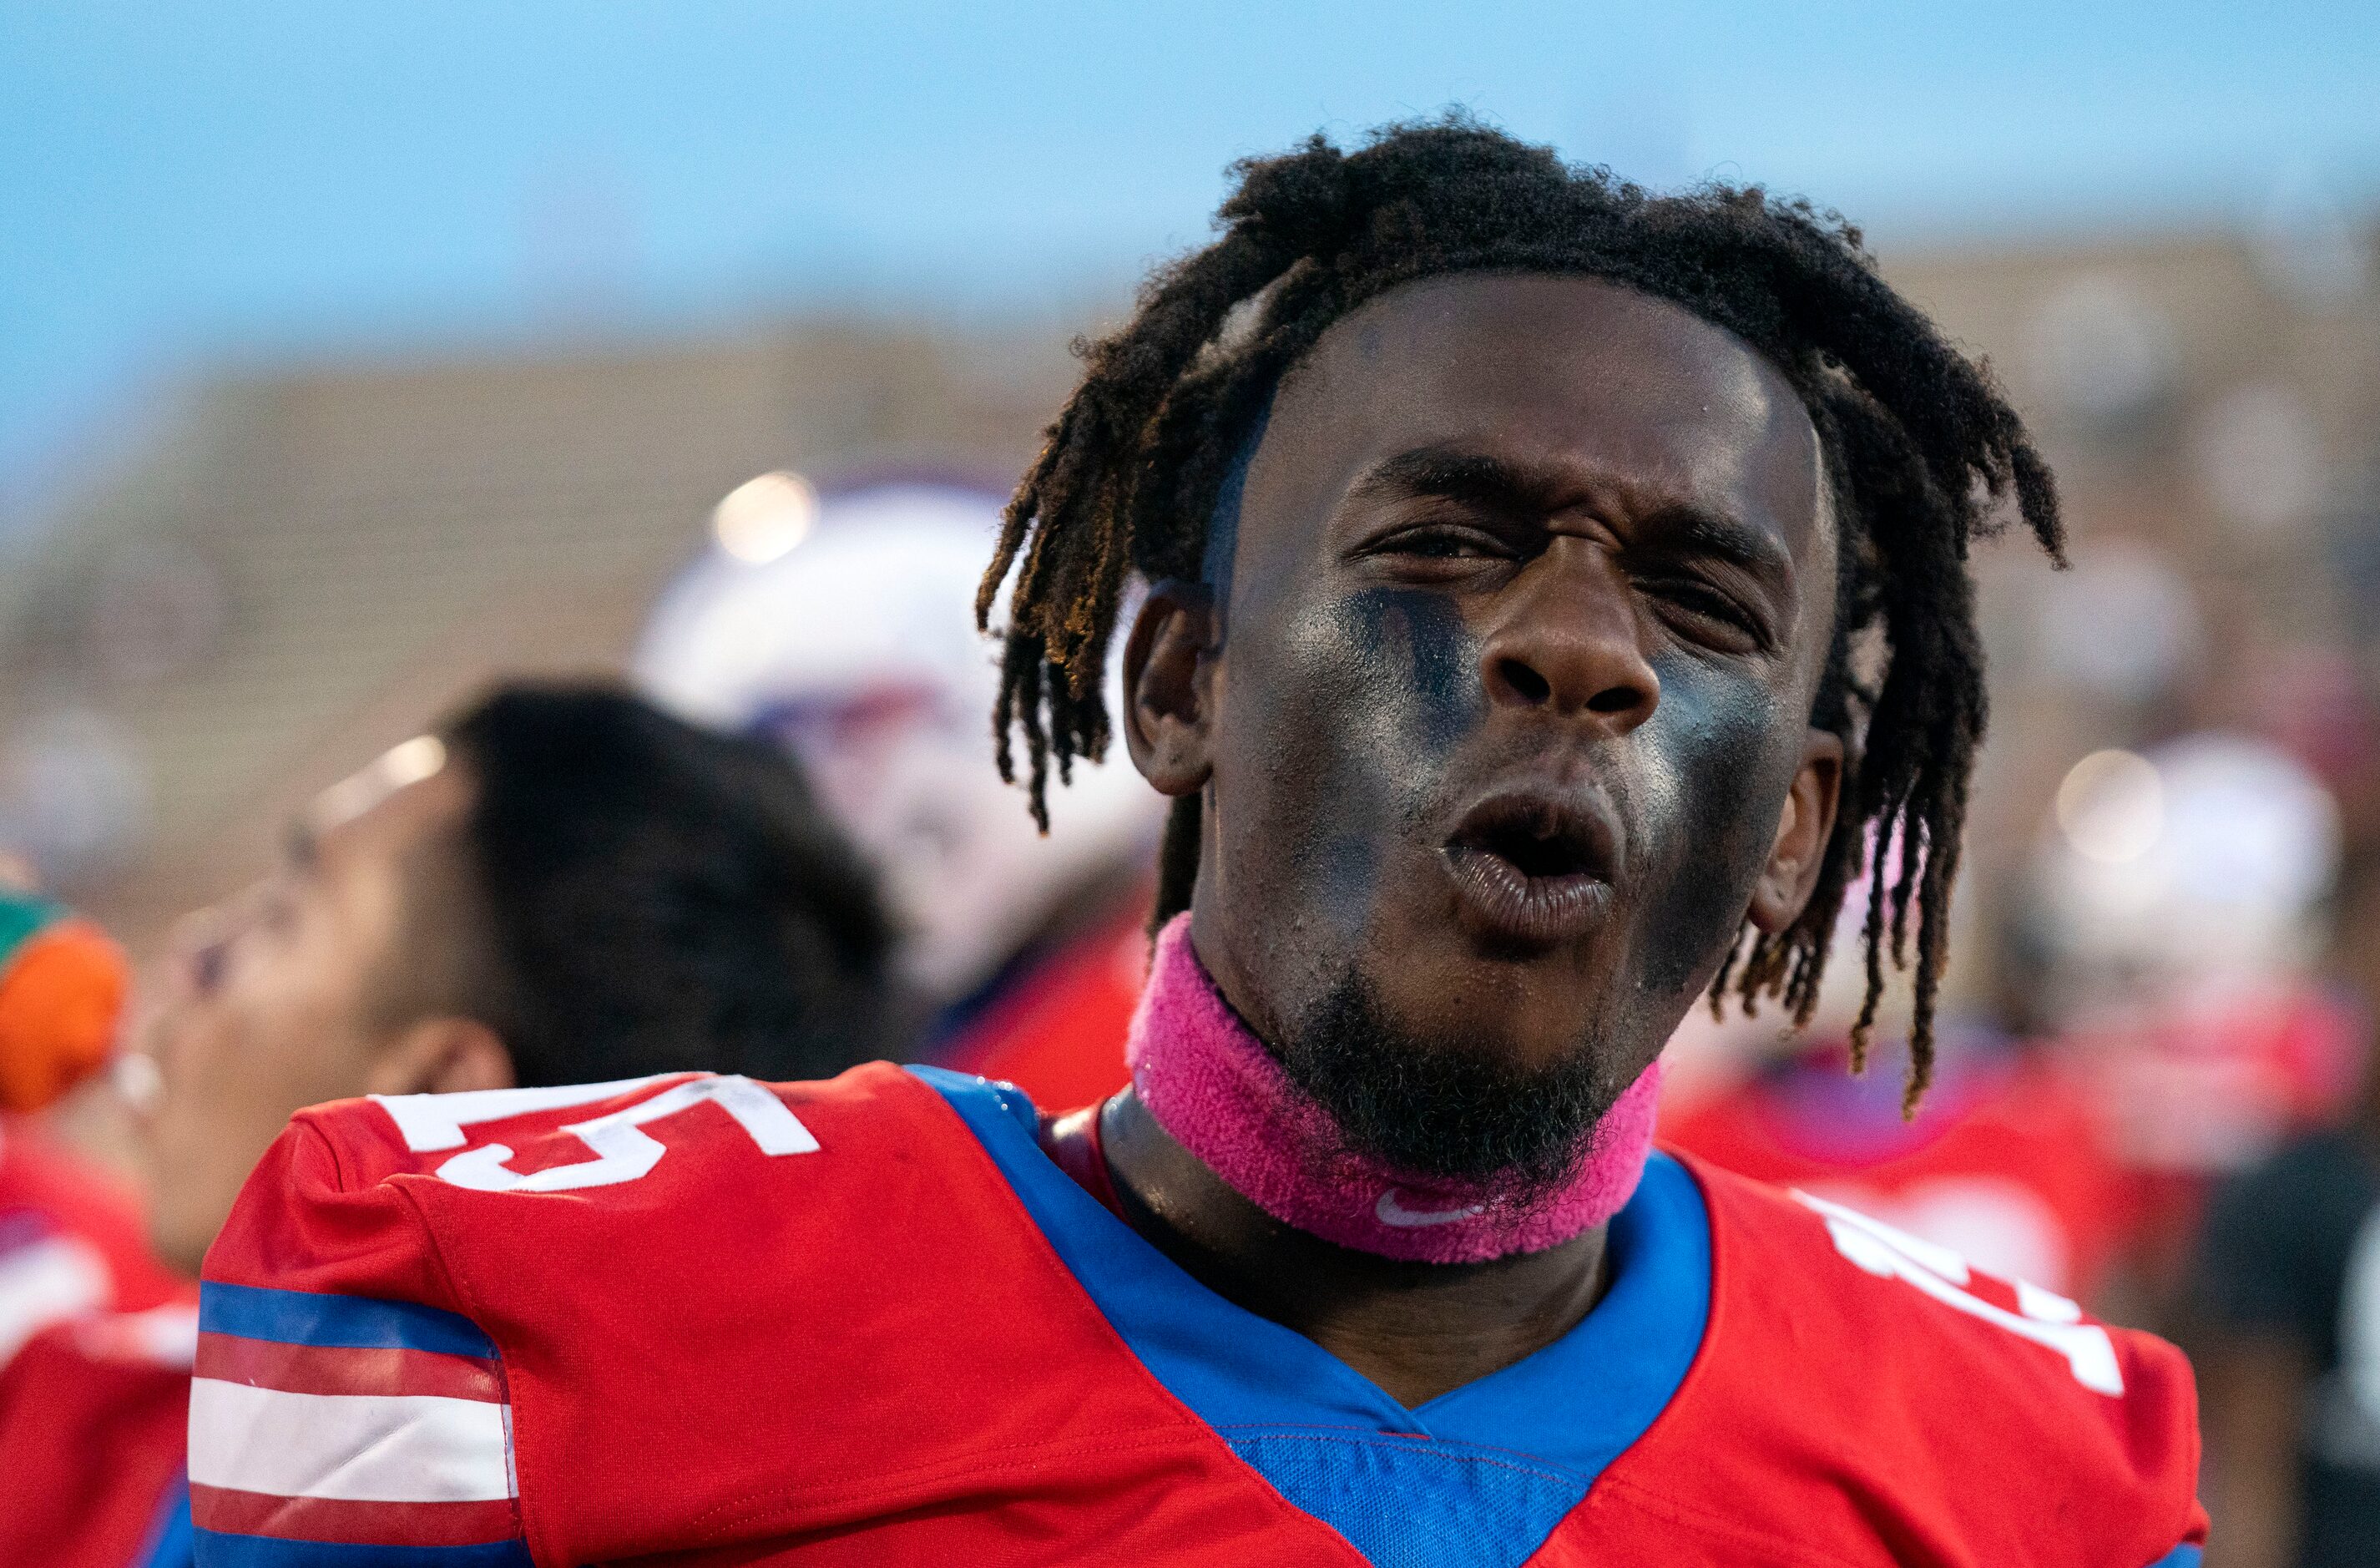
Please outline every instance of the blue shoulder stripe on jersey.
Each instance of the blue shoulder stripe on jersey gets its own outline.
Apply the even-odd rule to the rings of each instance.
[[[268,1342],[334,1348],[402,1348],[482,1358],[495,1357],[495,1347],[475,1325],[460,1315],[416,1304],[332,1294],[285,1291],[207,1282],[200,1286],[200,1331]]]
[[[535,1568],[525,1545],[516,1540],[444,1547],[395,1546],[319,1542],[195,1529],[196,1568]]]
[[[2176,1547],[2173,1550],[2146,1568],[2200,1568],[2203,1561],[2203,1548],[2192,1544],[2182,1544]]]
[[[1301,1334],[1229,1304],[1208,1291],[1105,1209],[1041,1152],[1034,1107],[1014,1088],[930,1066],[908,1069],[942,1094],[974,1132],[1071,1272],[1158,1380],[1209,1425],[1330,1425],[1391,1431],[1415,1429],[1405,1410],[1382,1391]]]
[[[136,1568],[193,1568],[194,1550],[191,1504],[186,1474],[176,1474],[164,1495],[146,1542],[132,1561]]]
[[[1609,1227],[1613,1282],[1603,1301],[1569,1334],[1528,1358],[1411,1410],[1311,1341],[1214,1295],[1101,1206],[1041,1152],[1034,1107],[1014,1088],[941,1069],[910,1069],[944,1096],[981,1142],[1066,1267],[1148,1368],[1296,1507],[1331,1525],[1377,1564],[1510,1568],[1535,1551],[1609,1463],[1637,1440],[1668,1405],[1698,1352],[1708,1318],[1711,1275],[1708,1217],[1694,1179],[1672,1160],[1654,1155],[1636,1194]]]

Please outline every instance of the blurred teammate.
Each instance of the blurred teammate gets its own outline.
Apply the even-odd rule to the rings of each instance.
[[[2331,795],[2306,767],[2269,742],[2241,735],[2206,733],[2180,736],[2135,755],[2101,752],[2077,767],[2061,791],[2058,820],[2040,848],[2034,876],[2050,968],[2049,1000],[2062,1028],[2058,1049],[2085,1088],[2137,1197],[2129,1268],[2163,1309],[2173,1310],[2187,1288],[2189,1263],[2207,1194],[2219,1180],[2260,1161],[2293,1134],[2336,1125],[2350,1109],[2364,1046],[2358,1021],[2316,973],[2338,855],[2340,817]]]
[[[1836,1201],[1959,1253],[1979,1268],[2090,1303],[2101,1300],[2125,1237],[2131,1207],[2128,1186],[2082,1093],[2047,1052],[1961,1009],[1941,1030],[1934,1083],[1914,1116],[1905,1115],[1900,1085],[1906,1049],[1900,1039],[1877,1040],[1863,1075],[1849,1074],[1848,1036],[1864,998],[1848,970],[1832,973],[1806,1028],[1789,1038],[1776,1026],[1744,1020],[1731,1043],[1739,1050],[1766,1037],[1742,1076],[1682,1106],[1671,1096],[1660,1125],[1664,1143],[1745,1175]],[[1838,942],[1848,941],[1865,915],[1854,895],[1838,927]]]
[[[946,483],[896,480],[828,494],[812,529],[794,550],[761,565],[713,552],[664,596],[638,655],[639,680],[659,700],[709,725],[771,737],[799,758],[829,808],[880,868],[902,930],[900,970],[928,1004],[915,1054],[941,1065],[1014,1082],[1045,1103],[1082,1104],[1123,1084],[1122,1040],[1146,968],[1149,873],[1163,802],[1129,766],[1086,767],[1051,813],[1044,837],[995,772],[985,713],[998,691],[998,675],[970,621],[977,582],[999,526],[1001,498]]]
[[[888,927],[866,872],[784,760],[757,743],[716,737],[601,687],[508,687],[329,791],[294,825],[284,862],[255,888],[189,921],[148,1041],[160,1086],[141,1126],[152,1171],[154,1243],[164,1258],[195,1273],[256,1157],[299,1106],[345,1096],[523,1088],[698,1068],[783,1077],[825,1074],[879,1052]],[[0,1384],[0,1564],[106,1568],[187,1561],[190,1536],[179,1489],[194,1327],[188,1312],[82,1319],[36,1338]]]
[[[99,928],[38,893],[0,863],[0,1367],[34,1334],[52,1321],[96,1308],[142,1309],[172,1296],[176,1283],[148,1255],[140,1210],[128,1193],[45,1138],[35,1116],[100,1066],[115,1048],[128,976],[123,953]]]
[[[2362,1094],[2340,1124],[2302,1131],[2216,1188],[2198,1241],[2193,1295],[2200,1324],[2210,1503],[2222,1524],[2214,1562],[2228,1568],[2338,1568],[2370,1563],[2380,1551],[2380,1075],[2367,1066]],[[2350,859],[2338,903],[2338,966],[2361,1004],[2367,1040],[2380,1009],[2380,865],[2369,848]]]
[[[192,1409],[202,1562],[339,1563],[365,1541],[426,1563],[1888,1563],[2181,1564],[2197,1561],[2192,1394],[2178,1354],[1866,1220],[1649,1151],[1655,1057],[1687,1008],[1714,986],[1810,1000],[1842,894],[1872,831],[1888,846],[1867,956],[1880,969],[1905,919],[1916,958],[1913,1093],[1924,1086],[1945,914],[1983,697],[1964,557],[1985,491],[2010,492],[2045,545],[2058,539],[2050,483],[2010,408],[1831,225],[1744,191],[1658,200],[1458,123],[1393,131],[1350,157],[1322,142],[1245,168],[1220,238],[1160,276],[1089,368],[1012,507],[983,602],[1016,567],[996,724],[1022,735],[1033,794],[1111,735],[1102,676],[1132,571],[1151,584],[1125,647],[1123,733],[1135,766],[1173,800],[1152,978],[1130,1036],[1133,1088],[1050,1123],[1002,1087],[926,1067],[766,1090],[420,1099],[309,1112],[265,1160],[208,1263],[211,1353],[245,1374],[200,1380]]]

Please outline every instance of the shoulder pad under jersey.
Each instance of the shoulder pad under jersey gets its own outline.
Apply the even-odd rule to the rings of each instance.
[[[853,1384],[908,1341],[898,1307],[938,1298],[923,1265],[948,1255],[1014,1208],[974,1140],[930,1088],[880,1063],[825,1083],[770,1086],[734,1076],[674,1075],[624,1083],[344,1101],[302,1112],[256,1170],[206,1263],[192,1409],[190,1480],[202,1562],[264,1561],[236,1544],[253,1540],[478,1550],[481,1562],[602,1560],[678,1544],[676,1519],[729,1516],[737,1498],[812,1486],[837,1449],[788,1432],[863,1392]],[[903,1258],[879,1271],[883,1240],[920,1214],[920,1262]],[[644,1481],[650,1453],[675,1454],[683,1482],[657,1491]],[[936,1420],[905,1414],[929,1453]]]
[[[1960,1255],[1827,1200],[1772,1188],[1691,1161],[1710,1203],[1713,1242],[1713,1310],[1703,1359],[1655,1440],[1690,1447],[1710,1489],[1735,1499],[1737,1516],[1788,1518],[1805,1543],[1885,1541],[1891,1561],[2113,1567],[2193,1562],[2206,1525],[2195,1497],[2199,1448],[2193,1380],[2180,1352],[2155,1337],[2095,1321],[2071,1299],[1973,1270]]]

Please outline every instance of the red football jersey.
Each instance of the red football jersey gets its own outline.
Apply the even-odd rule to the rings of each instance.
[[[110,1309],[142,1310],[164,1304],[187,1288],[152,1258],[138,1207],[102,1174],[47,1142],[28,1119],[0,1116],[0,1366],[44,1327],[83,1312]]]
[[[0,1564],[64,1568],[187,1568],[192,1545],[183,1477],[190,1370],[198,1326],[194,1302],[128,1314],[95,1314],[54,1326],[31,1339],[0,1377]]]
[[[1741,1174],[1830,1198],[1959,1252],[1979,1267],[2090,1301],[2105,1282],[2131,1218],[2131,1192],[2080,1094],[2046,1063],[1996,1052],[1949,1063],[1913,1121],[1902,1119],[1898,1077],[1876,1071],[1852,1080],[1841,1064],[1824,1053],[1782,1064],[1662,1122],[1663,1141]]]
[[[1853,1214],[1660,1155],[1610,1229],[1610,1288],[1569,1334],[1511,1367],[1410,1409],[1311,1342],[1208,1293],[1053,1163],[1021,1093],[950,1072],[872,1065],[820,1085],[680,1076],[607,1086],[344,1102],[303,1113],[261,1165],[209,1261],[191,1409],[190,1486],[200,1564],[348,1564],[399,1547],[419,1568],[601,1562],[868,1564],[1688,1564],[2180,1565],[2197,1562],[2195,1405],[2186,1364],[2162,1343],[2090,1321],[2068,1300],[1973,1273],[1955,1256]]]
[[[1017,978],[935,1056],[940,1065],[1015,1084],[1041,1104],[1080,1105],[1112,1094],[1129,1081],[1122,1048],[1147,975],[1150,946],[1144,914],[1137,908],[1127,918],[1067,944]]]

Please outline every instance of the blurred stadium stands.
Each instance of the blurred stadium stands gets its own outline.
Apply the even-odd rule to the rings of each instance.
[[[0,687],[0,838],[15,842],[55,881],[139,948],[151,946],[169,918],[247,877],[292,808],[471,687],[499,673],[619,667],[658,590],[695,552],[719,497],[758,471],[789,466],[827,478],[921,465],[1005,482],[1063,394],[1069,369],[1062,341],[941,336],[880,325],[811,322],[748,338],[427,363],[363,363],[203,383],[151,449],[86,488],[0,566],[0,657],[18,677]]]
[[[0,579],[0,655],[19,676],[0,689],[0,834],[140,949],[167,919],[244,873],[288,808],[468,686],[499,671],[617,666],[656,591],[697,548],[717,499],[753,473],[790,467],[824,480],[918,464],[1000,483],[1019,468],[1071,373],[1059,332],[973,334],[868,320],[799,322],[737,338],[513,350],[488,358],[319,364],[204,382],[140,454],[87,480],[47,517],[18,520]],[[2360,745],[2326,715],[2332,687],[2361,687],[2380,597],[2380,291],[2362,235],[2333,229],[2190,233],[2085,245],[1888,255],[1886,267],[1960,339],[1985,350],[2033,416],[2068,492],[2079,578],[2058,580],[2022,551],[1985,553],[1985,594],[1999,708],[1975,809],[1973,895],[1988,905],[2076,758],[2189,723],[2254,722],[2360,767]],[[1955,978],[1970,991],[1993,978],[1972,962]],[[2239,711],[2252,679],[2259,711]]]

